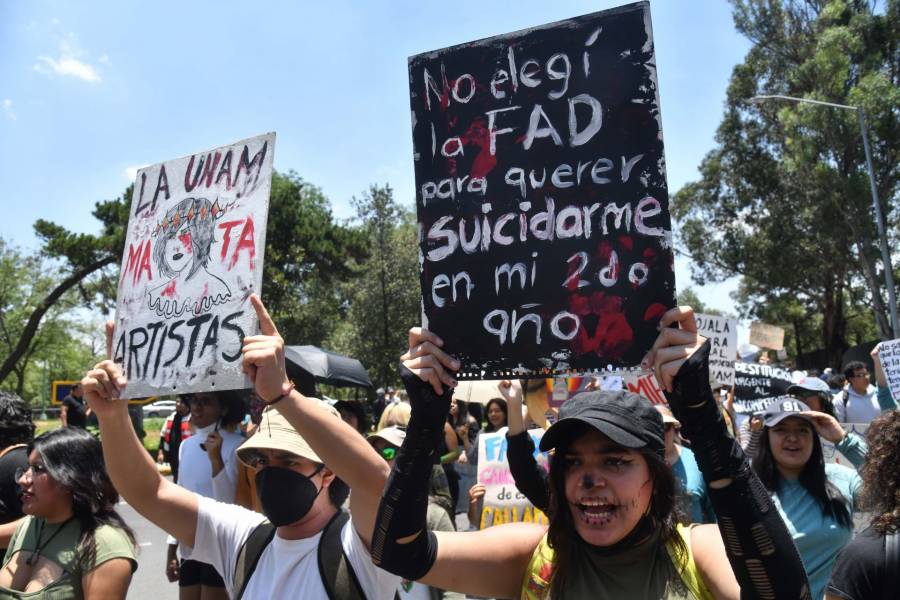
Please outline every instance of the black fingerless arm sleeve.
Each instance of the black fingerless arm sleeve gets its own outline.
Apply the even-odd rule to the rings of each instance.
[[[546,513],[549,507],[548,476],[545,470],[540,467],[534,457],[535,447],[534,442],[527,430],[515,435],[507,435],[507,457],[511,474],[517,487],[536,508]]]
[[[716,515],[728,558],[741,589],[741,598],[784,599],[808,599],[810,595],[808,582],[802,561],[790,535],[765,487],[753,472],[740,446],[728,432],[710,387],[708,361],[710,345],[709,340],[683,364],[674,378],[672,393],[666,393],[671,409],[681,424],[681,434],[689,439],[699,467],[707,483],[730,478],[731,483],[720,489],[709,488],[709,496]]]
[[[423,381],[405,367],[401,365],[401,376],[410,399],[412,414],[406,430],[406,437],[398,453],[379,506],[372,541],[371,555],[373,562],[381,568],[410,580],[417,580],[426,575],[435,562],[437,551],[437,538],[426,526],[427,507],[433,466],[439,453],[440,443],[452,392],[449,388],[441,395],[436,394],[430,384]],[[398,540],[413,537],[404,543]]]

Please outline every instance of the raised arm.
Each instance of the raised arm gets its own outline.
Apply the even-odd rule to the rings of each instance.
[[[260,299],[254,294],[250,298],[259,318],[261,335],[244,338],[243,367],[254,382],[257,393],[264,402],[276,405],[279,411],[304,439],[328,467],[332,471],[352,488],[351,513],[354,524],[363,541],[369,544],[379,500],[389,472],[387,464],[364,438],[351,426],[317,407],[318,400],[308,398],[293,388],[286,374],[283,339]]]
[[[789,533],[765,488],[753,472],[741,448],[727,431],[709,384],[709,341],[698,334],[692,308],[678,307],[667,312],[661,320],[661,333],[642,365],[654,367],[658,380],[665,391],[670,407],[682,426],[682,434],[690,440],[700,469],[709,485],[709,496],[716,514],[727,557],[743,598],[801,598],[808,594],[808,583],[803,564]],[[717,579],[710,576],[710,565],[723,565],[722,551],[703,545],[695,549],[700,563],[707,566],[707,579]],[[712,566],[712,571],[720,571],[721,567]],[[674,323],[680,328],[669,328]]]
[[[512,476],[518,490],[522,492],[533,505],[545,513],[549,509],[548,475],[538,464],[534,457],[535,446],[530,434],[525,430],[522,415],[523,394],[520,382],[502,381],[499,388],[508,405],[507,458]]]
[[[542,527],[528,524],[513,524],[493,527],[481,532],[434,532],[427,530],[426,520],[430,472],[436,458],[450,399],[450,386],[456,384],[448,370],[459,368],[458,363],[441,350],[442,341],[430,331],[416,328],[410,331],[410,349],[403,355],[402,378],[410,399],[412,411],[405,440],[397,456],[380,505],[372,543],[372,558],[376,565],[411,580],[418,580],[435,587],[488,597],[509,598],[517,596],[528,560],[544,531]]]

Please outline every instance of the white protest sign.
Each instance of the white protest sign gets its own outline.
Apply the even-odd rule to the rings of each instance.
[[[730,386],[734,384],[734,367],[737,343],[737,320],[726,317],[702,314],[695,314],[699,334],[711,339],[711,351],[709,360],[710,376],[710,382],[713,387],[724,386]]]
[[[135,182],[118,287],[114,340],[114,359],[122,365],[129,382],[121,397],[132,398],[164,394],[249,388],[249,381],[241,371],[242,337],[258,333],[258,321],[248,296],[261,290],[264,253],[275,136],[271,133],[219,148],[139,169]]]
[[[888,382],[891,394],[895,398],[900,398],[900,340],[892,340],[881,343],[878,355]]]
[[[494,433],[482,433],[479,437],[477,481],[485,486],[485,491],[479,529],[509,522],[533,522],[548,524],[547,518],[543,512],[533,506],[517,488],[510,472],[507,457],[506,427]],[[535,444],[535,457],[540,467],[547,470],[547,456],[538,450],[544,429],[528,430]]]
[[[783,349],[784,345],[784,329],[776,326],[770,325],[760,322],[753,322],[751,325],[749,343],[766,349],[777,350]]]
[[[656,378],[653,372],[645,371],[627,371],[622,373],[623,389],[630,392],[639,394],[645,397],[654,405],[658,404],[667,405],[667,401],[663,391]]]

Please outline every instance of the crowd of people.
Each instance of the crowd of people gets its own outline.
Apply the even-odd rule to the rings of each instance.
[[[638,394],[593,382],[556,408],[545,380],[502,380],[484,406],[454,397],[456,360],[442,350],[441,338],[424,329],[411,329],[401,369],[404,390],[379,390],[376,403],[328,402],[301,394],[287,377],[282,338],[259,298],[251,295],[262,333],[244,338],[243,365],[254,389],[183,394],[164,424],[156,457],[146,452],[119,393],[128,383],[119,365],[108,359],[93,367],[67,400],[62,427],[36,436],[27,405],[14,394],[0,392],[0,546],[6,549],[0,575],[0,598],[124,598],[138,563],[136,536],[115,509],[120,497],[170,536],[166,563],[156,567],[178,586],[182,600],[257,598],[361,599],[570,598],[771,598],[854,599],[892,597],[891,580],[900,565],[897,528],[900,522],[900,415],[875,348],[873,387],[865,363],[847,364],[842,385],[837,376],[801,378],[762,412],[741,420],[709,385],[709,342],[698,334],[692,310],[678,307],[662,316],[661,333],[641,366],[654,372],[668,403],[657,406]],[[486,486],[476,480],[480,440],[491,435],[505,436],[508,467],[518,491],[550,521],[487,526],[482,517]],[[826,461],[823,442],[833,446],[852,466]],[[99,421],[99,437],[85,430],[82,420],[92,415]],[[865,437],[845,427],[845,423],[868,423]],[[545,429],[536,449],[530,429]],[[157,461],[171,466],[171,478],[161,474]],[[548,470],[535,458],[539,450],[548,456]]]

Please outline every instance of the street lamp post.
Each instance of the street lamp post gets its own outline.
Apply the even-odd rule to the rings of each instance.
[[[752,103],[761,103],[767,100],[778,100],[819,105],[835,108],[857,111],[863,142],[871,193],[880,243],[884,271],[892,322],[892,330],[894,338],[900,338],[900,319],[898,319],[898,311],[892,271],[892,264],[889,252],[885,230],[884,220],[878,198],[864,114],[862,107],[853,106],[782,95],[758,95],[747,100]]]

